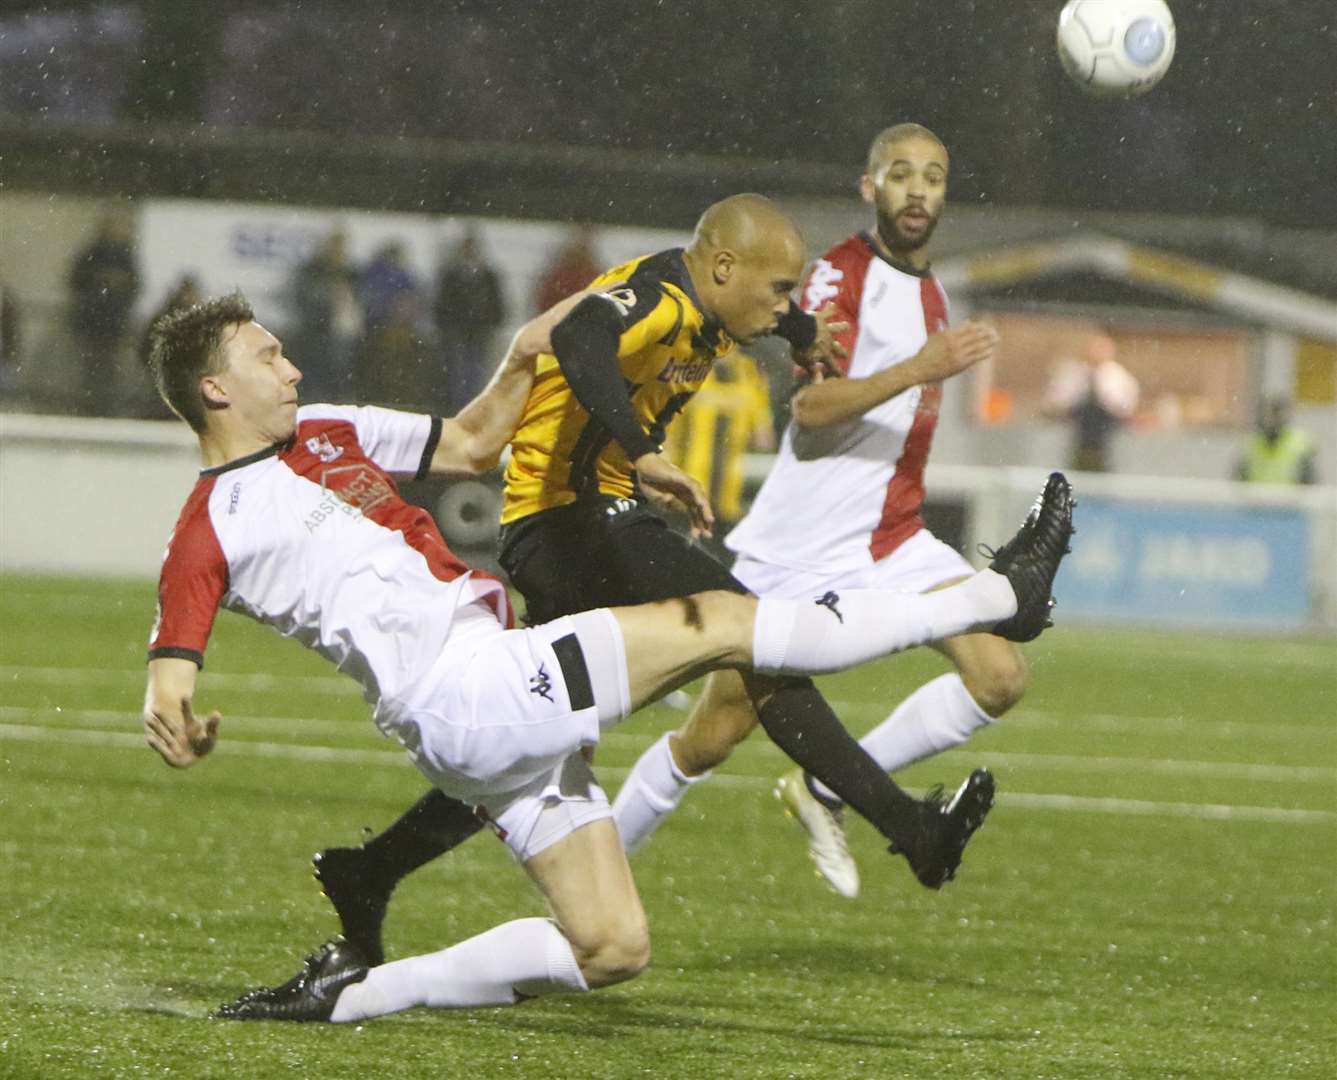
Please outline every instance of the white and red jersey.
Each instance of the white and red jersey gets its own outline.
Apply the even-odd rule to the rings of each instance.
[[[439,658],[461,610],[499,626],[512,622],[503,584],[462,564],[448,549],[430,513],[403,501],[393,477],[424,474],[441,431],[439,419],[378,408],[314,405],[299,409],[295,436],[287,442],[202,473],[181,514],[165,552],[159,585],[157,620],[150,635],[149,658],[182,657],[201,664],[217,609],[221,606],[267,624],[321,653],[362,684],[369,701],[389,700],[411,689]]]
[[[774,464],[747,515],[725,540],[730,549],[759,561],[802,571],[835,572],[866,566],[888,555],[922,527],[923,477],[942,394],[940,383],[914,387],[842,424],[810,429],[789,425]],[[813,265],[801,291],[801,306],[809,312],[834,303],[838,320],[849,323],[849,330],[838,338],[849,354],[843,368],[850,377],[866,377],[913,357],[931,333],[947,328],[946,294],[931,273],[916,273],[894,265],[880,255],[867,234],[858,234],[837,245]]]

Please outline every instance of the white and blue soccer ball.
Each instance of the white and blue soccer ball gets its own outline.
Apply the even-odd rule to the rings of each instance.
[[[1176,35],[1173,15],[1164,0],[1069,0],[1060,13],[1057,30],[1057,48],[1064,70],[1072,80],[1089,93],[1104,97],[1126,97],[1145,93],[1158,83],[1168,70],[1174,56]]]

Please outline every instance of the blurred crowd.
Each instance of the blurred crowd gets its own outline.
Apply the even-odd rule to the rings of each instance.
[[[507,291],[476,230],[468,229],[444,255],[432,279],[425,279],[411,264],[403,241],[388,240],[360,264],[351,257],[346,233],[333,229],[293,271],[285,291],[287,319],[275,327],[302,373],[304,401],[365,401],[450,415],[481,391],[499,358],[500,331],[584,287],[601,269],[594,231],[579,227],[555,250],[533,286],[532,311],[508,312]],[[148,306],[130,217],[118,211],[105,214],[88,242],[72,254],[66,275],[67,303],[42,345],[40,365],[24,329],[33,329],[15,290],[0,279],[0,406],[87,416],[153,418],[169,416],[156,395],[148,365],[152,325],[161,317],[204,298],[195,274],[184,273]]]
[[[363,401],[444,415],[455,414],[484,387],[504,348],[503,332],[585,286],[605,268],[595,230],[581,225],[554,246],[528,290],[528,310],[508,311],[509,289],[477,229],[469,227],[445,250],[430,278],[413,267],[404,241],[389,238],[360,263],[351,256],[346,232],[334,227],[292,271],[284,291],[286,319],[274,327],[303,375],[303,401]],[[148,364],[152,325],[160,317],[204,298],[196,276],[184,272],[159,297],[146,298],[131,216],[113,209],[68,260],[67,303],[54,335],[31,328],[12,283],[0,279],[0,408],[90,416],[164,418],[170,416],[154,390]],[[726,523],[741,514],[742,456],[750,450],[771,450],[786,422],[793,372],[783,350],[760,346],[722,362],[670,434],[669,452],[710,491]],[[1036,416],[1066,424],[1071,434],[1068,466],[1086,472],[1112,471],[1111,442],[1119,430],[1137,426],[1144,395],[1137,379],[1121,361],[1115,337],[1103,331],[1090,334],[1072,354],[1052,356]],[[1244,481],[1303,485],[1317,481],[1315,440],[1293,424],[1288,400],[1270,397],[1261,403],[1255,428],[1240,447],[1232,474]],[[996,422],[986,406],[982,421]]]

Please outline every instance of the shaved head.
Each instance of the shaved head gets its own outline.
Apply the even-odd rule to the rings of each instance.
[[[774,202],[758,194],[739,194],[710,205],[699,219],[691,242],[683,256],[705,311],[741,343],[774,331],[778,318],[790,309],[790,293],[796,288],[805,259],[803,239],[793,221]]]
[[[867,172],[871,177],[891,162],[891,151],[899,144],[913,140],[920,140],[935,143],[946,157],[946,147],[938,136],[928,128],[914,122],[905,122],[884,129],[875,136],[870,145],[867,162]]]
[[[778,248],[802,251],[802,239],[792,220],[771,200],[761,195],[746,193],[729,197],[710,206],[702,215],[695,228],[691,249],[704,255],[728,249],[746,259],[768,256]]]

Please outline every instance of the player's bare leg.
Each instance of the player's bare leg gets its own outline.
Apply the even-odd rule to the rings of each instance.
[[[516,1004],[533,997],[566,992],[580,992],[632,978],[649,963],[649,938],[645,916],[615,827],[607,818],[582,826],[525,862],[526,869],[547,901],[553,917],[514,919],[441,951],[370,967],[352,946],[332,942],[311,958],[295,978],[274,989],[255,991],[217,1011],[219,1019],[356,1022],[419,1007],[446,1008],[491,1007]]]
[[[417,1007],[458,1008],[515,1004],[531,997],[592,989],[629,979],[644,969],[649,959],[649,936],[644,912],[614,825],[606,818],[581,827],[526,861],[525,868],[547,902],[553,919],[529,918],[510,921],[440,952],[396,961],[371,970],[365,979],[343,991],[329,1018],[336,1022],[360,1020]]]
[[[677,807],[691,787],[709,778],[710,770],[725,760],[736,745],[748,736],[758,723],[757,713],[740,672],[728,670],[710,673],[686,723],[675,732],[665,734],[640,756],[619,790],[613,806],[614,816],[628,853],[634,853],[649,838],[661,821]]]
[[[701,694],[686,722],[670,736],[670,748],[676,765],[689,777],[697,777],[723,763],[735,747],[750,735],[757,725],[756,710],[742,674],[735,670],[713,672],[705,680]]]
[[[647,967],[650,956],[649,926],[616,828],[610,818],[589,824],[527,862],[526,869],[546,898],[557,926],[568,940],[586,983],[592,989],[631,979]]]

